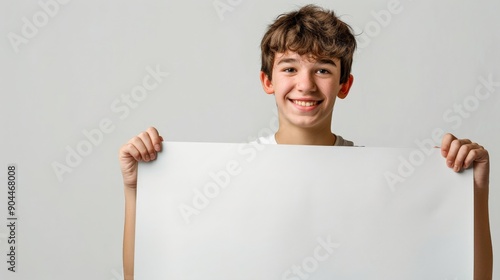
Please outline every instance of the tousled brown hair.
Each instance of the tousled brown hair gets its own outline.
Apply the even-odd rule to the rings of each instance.
[[[287,51],[297,52],[299,55],[310,54],[316,59],[327,58],[336,58],[340,59],[341,65],[341,70],[340,83],[346,83],[350,74],[354,51],[356,48],[356,41],[352,31],[351,27],[339,19],[333,11],[323,9],[314,5],[307,5],[298,10],[280,15],[268,28],[261,42],[261,70],[271,79],[274,60],[276,53],[283,53]]]

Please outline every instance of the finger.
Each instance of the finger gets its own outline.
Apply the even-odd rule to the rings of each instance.
[[[458,139],[452,134],[448,133],[443,136],[441,146],[441,153],[443,157],[447,157],[451,146],[452,141]]]
[[[130,157],[134,158],[135,161],[142,161],[142,156],[141,154],[135,145],[131,143],[132,139],[131,141],[124,145],[120,151],[120,155],[122,158],[126,158]]]
[[[142,133],[137,136],[133,137],[129,142],[129,144],[133,145],[136,150],[137,150],[139,154],[137,157],[133,157],[138,161],[149,161],[150,159],[150,153],[144,141],[141,137]],[[133,151],[132,147],[130,150]]]
[[[457,157],[462,146],[466,144],[470,144],[471,142],[470,140],[466,139],[456,139],[451,142],[446,158],[446,163],[448,167],[453,168],[456,172],[457,170],[456,169],[460,170],[462,166],[456,164]]]
[[[488,162],[489,160],[489,155],[487,151],[488,150],[485,150],[483,146],[476,144],[476,145],[468,154],[464,161],[464,168],[468,168],[473,166],[474,162]]]
[[[151,138],[149,132],[145,131],[143,132],[141,132],[138,136],[142,141],[144,145],[146,148],[146,153],[147,153],[146,157],[148,160],[155,159],[156,157],[156,152]]]
[[[149,127],[146,131],[149,135],[151,139],[152,144],[156,152],[160,152],[162,147],[163,136],[162,138],[159,134],[159,133],[155,127]]]
[[[478,147],[480,146],[475,143],[471,143],[469,144],[465,144],[461,145],[456,156],[453,166],[454,171],[459,172],[459,171],[468,167],[468,165],[466,165],[466,160],[472,152],[474,154],[472,151],[475,149],[480,148]]]

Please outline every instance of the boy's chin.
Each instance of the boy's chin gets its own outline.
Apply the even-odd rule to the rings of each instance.
[[[324,124],[324,122],[322,122],[314,118],[300,117],[301,118],[296,118],[292,120],[290,120],[289,125],[292,127],[303,129],[318,129],[324,127],[328,127],[330,126]]]

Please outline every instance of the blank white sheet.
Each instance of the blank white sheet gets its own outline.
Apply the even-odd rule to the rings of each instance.
[[[242,144],[164,142],[163,151],[154,162],[139,165],[136,224],[135,279],[186,279],[190,280],[231,279],[288,279],[292,280],[313,279],[441,279],[473,279],[473,192],[472,169],[458,174],[447,168],[437,149],[428,155],[423,151],[411,149]]]

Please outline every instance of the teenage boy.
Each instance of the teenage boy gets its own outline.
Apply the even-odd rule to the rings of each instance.
[[[291,144],[353,146],[352,142],[345,140],[331,131],[332,114],[336,98],[346,98],[353,83],[353,77],[350,73],[353,55],[356,47],[356,42],[349,26],[337,18],[333,11],[325,10],[313,5],[309,5],[298,10],[279,16],[269,28],[261,41],[262,63],[260,77],[264,91],[275,97],[279,115],[279,129],[274,135],[258,139],[261,143],[274,144]],[[483,147],[466,139],[458,139],[449,133],[442,138],[441,152],[448,167],[456,172],[473,167],[474,179],[474,279],[492,279],[492,250],[488,214],[489,154]],[[139,161],[147,162],[155,159],[162,148],[163,139],[155,128],[151,127],[134,137],[120,148],[119,157],[125,190],[125,223],[123,253],[125,279],[133,279],[137,169]]]

